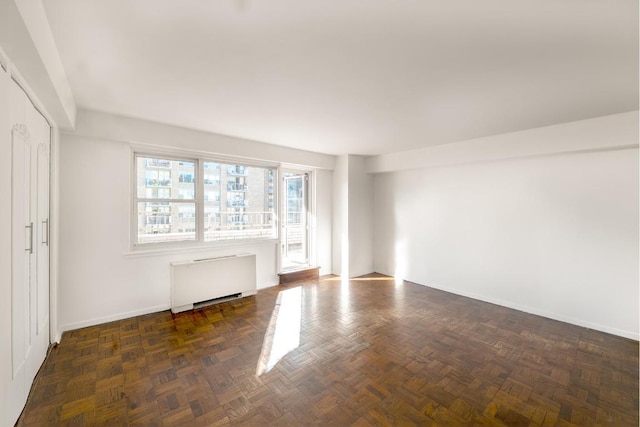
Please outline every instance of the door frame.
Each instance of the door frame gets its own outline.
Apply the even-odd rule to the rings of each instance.
[[[307,193],[307,210],[306,214],[307,230],[306,234],[307,242],[307,250],[308,266],[313,266],[316,262],[316,218],[315,214],[316,210],[316,174],[315,170],[286,165],[280,165],[278,169],[278,231],[277,256],[277,272],[280,274],[291,270],[283,270],[283,252],[282,248],[284,235],[282,234],[283,227],[282,223],[285,210],[283,206],[286,201],[286,189],[284,183],[284,176],[286,173],[307,174],[308,178],[306,187]]]

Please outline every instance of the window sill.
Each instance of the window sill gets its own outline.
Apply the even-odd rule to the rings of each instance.
[[[132,258],[139,257],[160,256],[170,254],[200,252],[212,251],[234,247],[243,247],[249,245],[256,245],[277,243],[280,240],[276,238],[270,238],[266,239],[257,239],[237,241],[211,242],[213,243],[202,244],[168,245],[160,247],[153,245],[155,247],[138,247],[124,253],[123,256]]]

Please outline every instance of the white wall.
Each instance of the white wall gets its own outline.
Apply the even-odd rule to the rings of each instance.
[[[0,207],[0,340],[3,344],[0,348],[0,425],[6,425],[15,421],[8,418],[9,386],[12,378],[12,335],[12,313],[11,262],[12,258],[11,251],[12,208],[11,203],[4,202]],[[12,163],[11,134],[10,130],[12,126],[11,119],[9,89],[9,76],[0,69],[0,130],[0,190],[0,194],[5,195],[5,200],[11,200]]]
[[[316,255],[315,264],[320,267],[319,275],[325,275],[332,274],[332,217],[333,207],[332,202],[333,192],[333,186],[332,171],[320,169],[316,170],[314,182],[315,186],[315,205]],[[318,230],[322,231],[321,234]]]
[[[186,149],[199,152],[241,157],[247,159],[283,163],[305,167],[309,167],[332,170],[335,163],[335,156],[301,150],[211,133],[160,123],[86,110],[78,110],[76,125],[74,134],[94,138],[153,145],[161,148]]]
[[[333,211],[332,215],[333,219],[332,236],[332,259],[333,273],[342,276],[349,277],[349,243],[348,228],[349,224],[348,217],[349,184],[348,169],[349,164],[347,154],[337,157],[333,174]]]
[[[375,178],[375,243],[374,263],[376,271],[400,277],[410,281],[607,332],[638,339],[638,270],[638,149],[629,146],[629,141],[637,143],[637,113],[631,115],[636,126],[627,126],[629,114],[613,119],[585,121],[517,133],[511,141],[529,141],[533,151],[537,136],[543,134],[563,147],[563,139],[593,141],[593,134],[605,139],[610,148],[581,150],[576,145],[574,152],[505,159],[504,154],[513,148],[505,136],[483,139],[489,144],[494,144],[496,161],[418,169],[379,174]]]
[[[365,157],[361,156],[349,155],[348,182],[349,187],[348,196],[348,225],[349,247],[349,277],[355,277],[373,272],[373,186],[373,175],[368,174],[365,169]]]
[[[421,149],[391,153],[367,158],[367,172],[374,173],[469,164],[492,161],[503,161],[521,158],[599,150],[618,149],[628,147],[638,147],[638,111],[623,113],[515,132],[432,146]]]
[[[249,251],[257,255],[257,279],[259,288],[275,285],[278,281],[276,256],[278,244],[274,241],[201,249],[185,253],[130,254],[130,172],[131,152],[130,143],[66,133],[61,135],[60,152],[60,197],[59,318],[60,327],[65,330],[169,308],[170,291],[169,262]],[[331,171],[320,171],[317,175],[316,189],[320,202],[331,198]],[[319,236],[331,235],[330,205],[318,210],[317,231]],[[166,132],[166,126],[144,122],[145,133],[136,136],[146,142]],[[331,259],[330,244],[324,239],[319,239],[317,258],[323,262]],[[194,131],[172,128],[172,135],[178,139],[182,148],[188,148],[188,140]],[[303,152],[299,157],[300,163],[316,158],[325,161],[324,155]],[[295,160],[299,150],[292,150],[286,159]],[[126,125],[118,129],[125,134],[131,130]],[[324,267],[330,272],[331,266],[328,262]],[[127,123],[139,124],[127,118]],[[250,149],[256,143],[248,141]]]
[[[373,251],[372,247],[373,217],[373,176],[366,172],[366,157],[353,155],[338,156],[334,172],[333,191],[333,263],[334,273],[343,277],[355,277],[373,272]]]

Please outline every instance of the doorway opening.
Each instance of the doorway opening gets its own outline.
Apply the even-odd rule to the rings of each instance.
[[[283,185],[281,232],[281,271],[286,272],[305,268],[310,266],[309,241],[309,174],[304,172],[290,171],[284,170],[282,176]]]

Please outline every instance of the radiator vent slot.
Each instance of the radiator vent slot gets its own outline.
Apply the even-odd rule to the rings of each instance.
[[[193,309],[198,309],[209,306],[237,299],[242,298],[242,294],[240,293],[230,295],[226,296],[212,299],[200,302],[194,303],[193,305]]]

